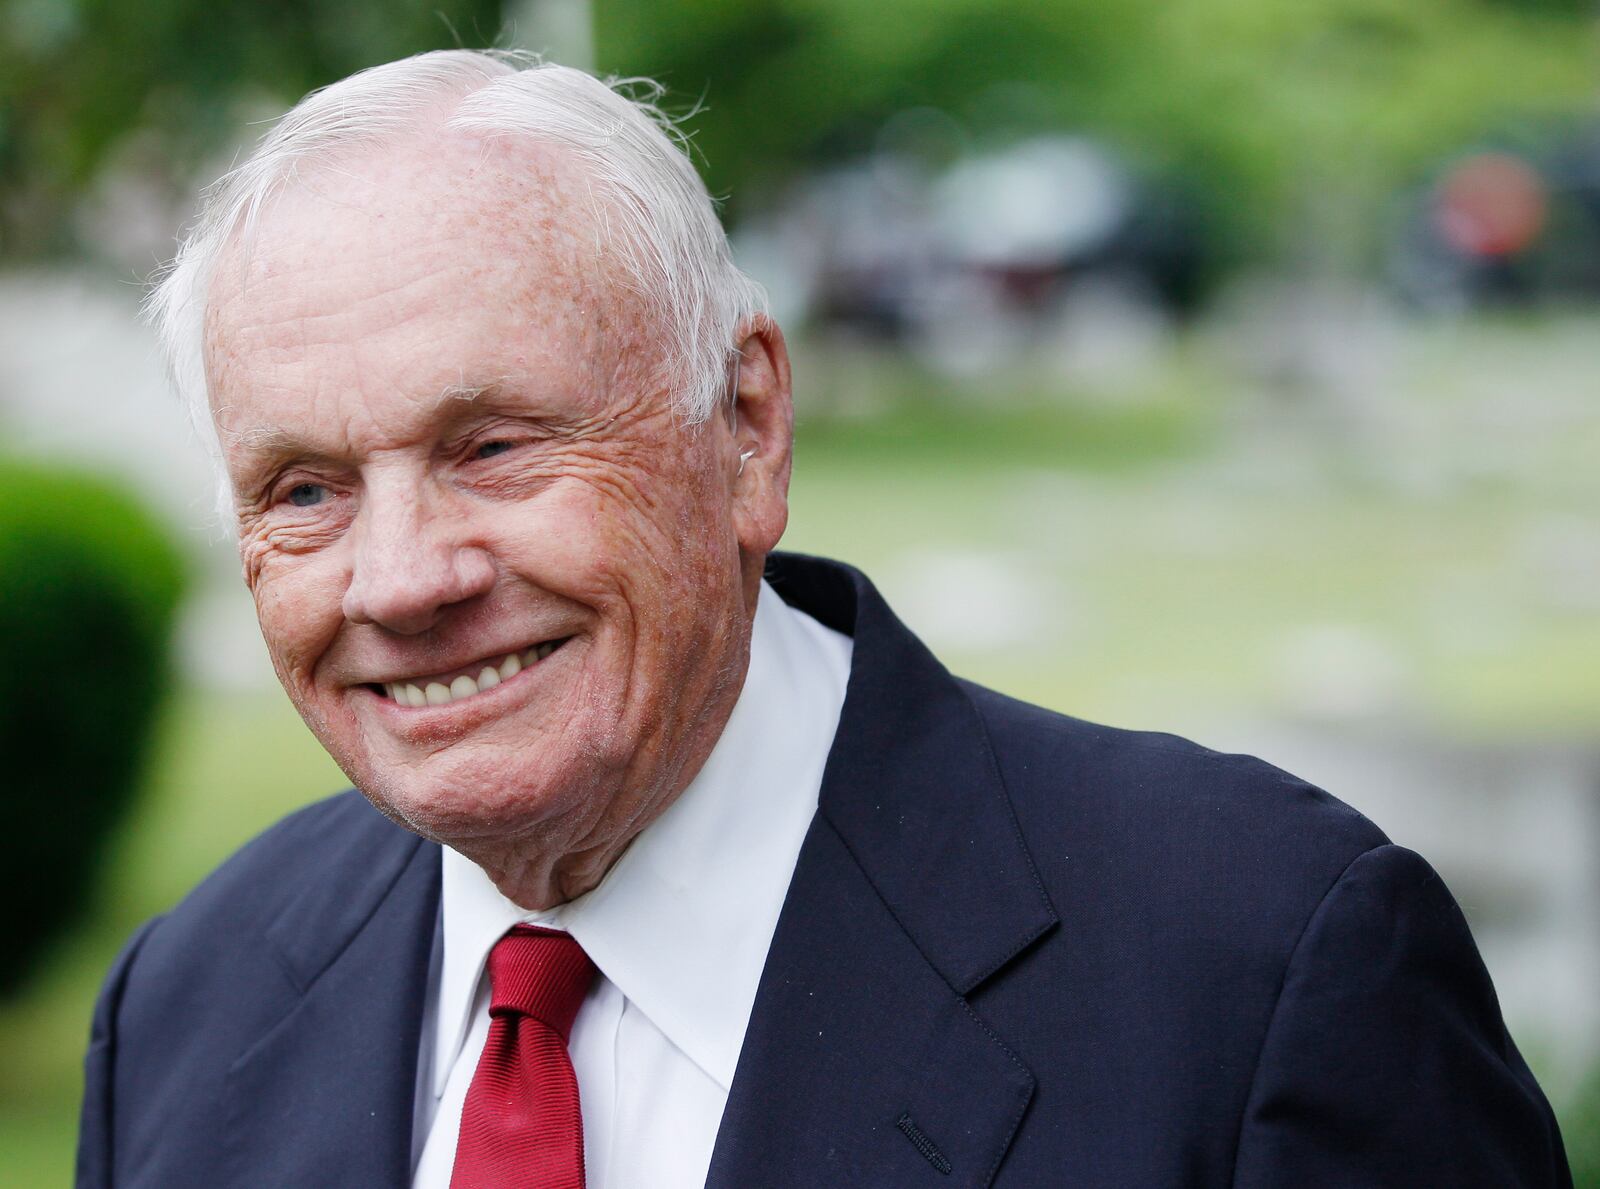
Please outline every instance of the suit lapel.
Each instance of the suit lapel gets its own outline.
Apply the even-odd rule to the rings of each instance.
[[[1032,1094],[1033,1078],[985,1028],[932,968],[879,899],[833,827],[819,820],[813,824],[773,942],[720,1129],[707,1186],[721,1189],[803,1186],[980,1186],[988,1183]],[[903,1115],[934,1150],[927,1156],[897,1124]]]
[[[389,1186],[409,1184],[411,1131],[419,1036],[439,894],[439,850],[373,814],[370,828],[352,842],[349,862],[329,865],[327,878],[306,889],[269,930],[268,939],[292,987],[283,1017],[233,1064],[227,1080],[229,1184]]]
[[[768,575],[784,598],[856,639],[845,708],[824,777],[819,810],[803,846],[765,968],[714,1153],[708,1187],[832,1184],[982,1186],[992,1181],[1033,1093],[1034,1077],[968,1004],[966,996],[1057,922],[1022,843],[981,724],[960,686],[893,616],[864,578],[848,568],[780,557]]]

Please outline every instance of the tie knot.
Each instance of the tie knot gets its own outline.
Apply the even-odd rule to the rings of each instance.
[[[565,933],[520,924],[509,931],[492,949],[488,961],[491,989],[491,1016],[512,1012],[531,1016],[560,1035],[564,1042],[569,1036],[571,1027],[596,970],[576,940]]]

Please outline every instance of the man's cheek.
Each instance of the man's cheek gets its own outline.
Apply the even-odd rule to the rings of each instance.
[[[505,567],[548,592],[600,610],[617,593],[621,577],[634,573],[649,561],[650,548],[600,492],[590,490],[580,499],[568,499],[558,506],[541,507],[535,515],[523,517],[493,550]]]
[[[258,619],[266,646],[281,677],[299,687],[308,687],[317,660],[336,635],[342,621],[341,594],[336,584],[326,581],[307,580],[311,576],[286,573],[271,574],[265,572],[253,589]]]

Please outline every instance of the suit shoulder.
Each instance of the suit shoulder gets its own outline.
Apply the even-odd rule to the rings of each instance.
[[[124,981],[119,1013],[124,1044],[132,1036],[153,1050],[176,1043],[173,1020],[214,1020],[216,1004],[234,1004],[238,1027],[246,1026],[239,1006],[245,1002],[273,1003],[259,988],[297,977],[284,969],[280,954],[328,932],[348,934],[351,914],[366,911],[372,887],[388,886],[413,856],[422,839],[385,819],[357,793],[345,792],[292,813],[244,845],[142,934],[138,950],[114,976]]]
[[[1219,888],[1258,886],[1261,878],[1274,879],[1280,892],[1301,881],[1313,903],[1355,858],[1390,841],[1374,823],[1329,793],[1254,756],[1219,752],[1173,734],[1116,728],[1076,719],[964,682],[989,737],[1000,774],[1033,851],[1048,854],[1064,840],[1127,860],[1159,863],[1164,871],[1189,872]]]

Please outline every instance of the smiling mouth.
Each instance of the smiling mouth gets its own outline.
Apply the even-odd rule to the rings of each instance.
[[[566,637],[533,645],[524,649],[489,658],[446,672],[418,676],[391,682],[369,684],[367,688],[401,707],[412,708],[440,706],[476,696],[514,678],[522,671],[537,665],[572,638]]]

